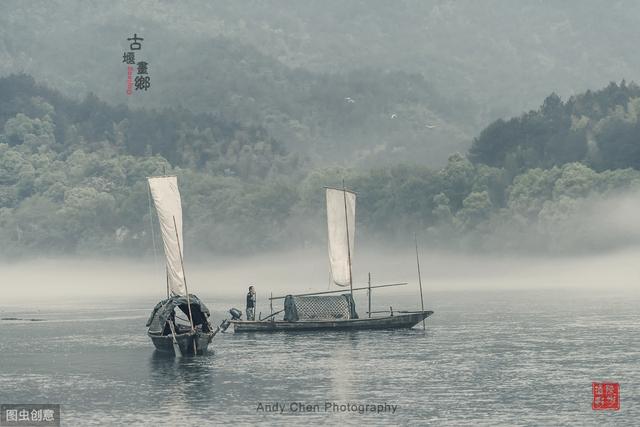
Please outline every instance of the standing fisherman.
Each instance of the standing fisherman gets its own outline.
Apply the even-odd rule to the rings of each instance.
[[[255,321],[256,294],[255,289],[253,285],[249,286],[249,291],[246,298],[246,315],[247,321]]]

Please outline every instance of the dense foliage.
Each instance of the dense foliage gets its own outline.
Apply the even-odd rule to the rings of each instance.
[[[212,112],[241,122],[252,122],[264,128],[289,149],[330,165],[343,159],[365,165],[388,166],[404,160],[441,168],[452,151],[467,151],[469,142],[487,123],[531,109],[552,90],[564,97],[625,78],[637,80],[640,56],[633,54],[640,34],[640,3],[630,0],[592,1],[578,0],[526,2],[499,0],[445,2],[441,0],[357,1],[327,0],[319,2],[294,0],[266,1],[191,0],[186,2],[111,0],[3,0],[0,4],[0,76],[23,71],[68,95],[82,99],[90,91],[109,103],[149,108],[182,105],[196,111]],[[126,72],[120,61],[127,39],[135,30],[145,38],[143,53],[149,60],[153,88],[142,96],[124,95]]]
[[[555,94],[548,96],[540,109],[507,121],[499,120],[487,127],[474,142],[470,150],[470,158],[474,161],[489,165],[506,167],[511,173],[518,173],[530,168],[538,167],[547,168],[570,162],[582,162],[597,170],[628,168],[640,168],[640,87],[633,83],[628,86],[624,81],[619,85],[612,83],[605,89],[572,97],[565,103]]]
[[[140,110],[110,106],[92,95],[78,102],[37,84],[28,76],[21,75],[0,79],[0,238],[4,256],[31,253],[62,253],[140,254],[152,251],[149,200],[145,177],[160,174],[178,174],[183,195],[187,249],[220,252],[249,252],[290,246],[322,244],[324,240],[323,185],[339,185],[342,179],[359,193],[358,217],[360,241],[406,242],[416,230],[432,245],[502,249],[526,246],[535,249],[568,249],[576,244],[575,236],[592,237],[596,234],[580,216],[602,201],[640,185],[638,113],[640,109],[640,91],[635,84],[612,84],[601,91],[585,93],[563,102],[555,95],[548,97],[540,109],[510,120],[494,122],[477,137],[468,157],[454,153],[441,170],[415,163],[369,169],[320,168],[288,151],[262,127],[235,122],[224,117],[178,109]]]
[[[291,152],[313,159],[314,164],[341,164],[386,165],[417,158],[430,165],[443,165],[451,150],[464,150],[473,133],[472,104],[466,98],[436,89],[423,73],[393,68],[361,65],[336,72],[313,70],[284,63],[268,52],[230,34],[207,35],[193,29],[207,27],[207,19],[219,20],[227,6],[202,1],[168,6],[162,2],[142,1],[133,9],[130,2],[93,2],[88,9],[85,2],[63,1],[39,2],[9,2],[0,2],[0,76],[18,72],[26,72],[69,96],[81,99],[91,92],[112,105],[120,104],[145,109],[185,107],[192,111],[210,113],[228,120],[251,124],[266,130]],[[147,92],[126,96],[127,67],[122,63],[123,51],[128,50],[127,40],[136,30],[144,39],[140,56],[148,61],[151,86]],[[186,13],[190,18],[177,18]]]
[[[188,195],[190,183],[195,187],[194,193],[215,195],[222,198],[206,212],[193,208],[201,216],[215,215],[217,210],[228,209],[225,218],[243,219],[231,212],[263,190],[265,180],[274,184],[283,176],[294,181],[303,172],[297,156],[290,155],[261,129],[223,120],[206,114],[194,114],[181,110],[146,111],[110,106],[91,96],[80,102],[70,100],[53,91],[37,85],[27,75],[0,79],[0,119],[4,130],[0,137],[0,214],[5,241],[16,241],[17,245],[4,247],[6,251],[36,250],[45,252],[82,250],[85,246],[102,251],[114,251],[129,247],[139,250],[136,245],[149,230],[148,223],[143,222],[148,212],[145,177],[160,174],[177,173],[186,175],[183,185]],[[210,190],[203,186],[211,183]]]

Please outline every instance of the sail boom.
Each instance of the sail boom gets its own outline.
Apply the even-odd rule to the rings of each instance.
[[[357,192],[354,191],[349,189],[343,188],[339,188],[335,187],[325,186],[324,188],[328,190],[333,190],[338,191],[342,193],[343,192],[350,193],[357,196]]]

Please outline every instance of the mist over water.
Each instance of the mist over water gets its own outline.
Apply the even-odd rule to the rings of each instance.
[[[639,288],[640,275],[637,267],[640,256],[640,248],[635,248],[589,255],[568,255],[540,256],[480,254],[473,255],[420,250],[420,258],[423,284],[425,292],[453,291],[526,290],[567,288],[586,292],[596,289],[608,288],[634,290]],[[139,260],[60,258],[56,259],[40,259],[0,264],[4,292],[2,305],[61,305],[66,303],[141,300],[155,301],[166,295],[163,259],[143,259]],[[185,261],[185,266],[189,291],[212,300],[237,297],[240,303],[249,284],[254,284],[262,300],[271,292],[277,295],[329,290],[329,275],[326,249],[310,249],[309,250],[242,257],[213,257],[209,260]],[[372,273],[372,285],[407,282],[407,286],[375,290],[375,294],[387,297],[418,293],[415,251],[408,249],[404,252],[375,248],[358,252],[354,258],[353,269],[354,287],[367,286],[368,273]]]
[[[469,256],[424,251],[421,257],[426,308],[436,311],[427,321],[427,329],[289,334],[218,334],[212,344],[213,352],[203,358],[169,358],[156,354],[143,326],[153,305],[165,295],[162,267],[151,260],[143,262],[69,259],[32,261],[2,265],[3,293],[0,316],[25,320],[0,320],[0,402],[61,402],[63,425],[113,425],[129,423],[263,423],[271,426],[329,422],[344,425],[434,424],[445,425],[585,425],[615,421],[616,425],[634,425],[640,403],[633,390],[640,380],[637,360],[640,293],[636,268],[640,250],[576,257]],[[242,309],[248,283],[254,283],[258,290],[258,311],[268,312],[267,295],[327,289],[326,251],[310,251],[186,263],[190,291],[202,297],[212,311],[213,323],[219,323],[232,305]],[[374,309],[417,309],[419,304],[414,252],[399,253],[364,250],[355,257],[355,284],[364,284],[370,269],[374,284],[407,281],[407,286],[373,291]],[[397,413],[294,413],[291,402],[322,405],[327,402],[398,405]],[[591,381],[619,381],[622,392],[622,408],[617,414],[591,411]],[[259,402],[287,406],[283,414],[257,412]],[[366,315],[366,291],[356,296],[359,315]]]

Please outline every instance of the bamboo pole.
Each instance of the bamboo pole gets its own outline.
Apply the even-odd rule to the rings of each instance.
[[[416,254],[417,269],[419,282],[420,293],[421,303],[421,309],[424,313],[424,309],[423,292],[421,278],[421,273],[420,266],[418,249],[417,234],[414,233],[415,246]],[[424,317],[422,321],[423,325],[423,330],[426,330],[426,325]]]
[[[179,253],[181,263],[181,267],[184,281],[185,285],[185,290],[187,298],[189,317],[192,332],[195,332],[193,321],[192,312],[190,303],[190,299],[184,267],[182,252],[175,216],[173,216],[174,227]],[[195,336],[194,337],[193,345],[194,349],[194,355],[198,354],[197,353],[197,348]]]
[[[169,320],[167,320],[169,326],[172,333],[173,340],[174,352],[177,356],[182,354],[178,343],[176,337],[175,329],[173,323]]]
[[[353,298],[353,289],[352,270],[352,266],[350,248],[349,226],[348,221],[348,216],[346,198],[346,191],[344,182],[344,178],[342,182],[342,187],[344,203],[345,215],[346,235],[347,239],[348,259],[349,274],[350,290],[352,298]]]
[[[368,276],[368,310],[369,316],[367,317],[371,318],[371,274],[369,271]]]
[[[269,319],[271,319],[278,314],[286,310],[284,309],[283,309],[279,311],[271,314],[263,319],[259,318],[259,321],[265,321]]]
[[[423,312],[419,311],[409,311],[405,310],[399,311],[401,310],[392,311],[392,307],[390,305],[390,310],[386,310],[374,311],[370,312],[374,314],[383,313],[390,313],[388,312],[394,313],[413,314],[418,314]]]
[[[308,293],[291,295],[292,296],[308,296],[326,294],[344,292],[344,290],[334,290],[332,291],[325,291]],[[393,284],[388,284],[372,286],[371,285],[370,289],[381,288],[385,287],[402,286],[407,285],[407,283],[397,283]],[[353,288],[354,291],[365,290],[369,289],[369,285],[365,287]],[[270,300],[274,300],[286,298],[287,295],[283,296],[271,297]]]
[[[168,300],[170,296],[169,279],[168,266],[167,268],[165,265],[166,281],[167,294],[167,298]]]

